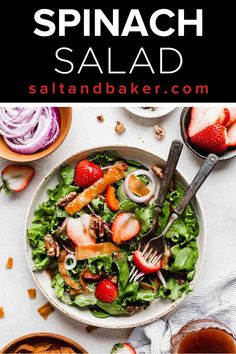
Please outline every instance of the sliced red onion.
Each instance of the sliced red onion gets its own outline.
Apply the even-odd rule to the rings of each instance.
[[[154,192],[153,196],[149,201],[149,205],[151,205],[157,198],[160,188],[160,178],[157,177],[154,172],[150,169],[149,170],[149,171],[152,175],[154,179],[156,182],[156,188]]]
[[[77,261],[75,255],[71,254],[67,254],[69,255],[66,255],[65,260],[65,269],[67,270],[71,270],[75,268],[77,264]],[[69,264],[68,261],[71,260],[73,261]]]
[[[3,135],[6,144],[14,151],[24,154],[31,154],[44,149],[53,143],[58,137],[60,133],[61,118],[60,113],[58,108],[45,107],[37,108],[26,108],[14,107],[10,108],[4,107],[0,107],[0,134]]]
[[[156,182],[152,174],[148,171],[140,169],[136,170],[127,175],[126,179],[125,177],[124,187],[124,191],[131,200],[137,203],[143,203],[149,201],[153,195],[155,191],[156,187]],[[147,186],[149,188],[150,192],[146,195],[141,197],[134,194],[129,188],[129,179],[131,175],[135,174],[136,176],[145,175],[149,178],[150,182]]]
[[[61,226],[61,230],[62,232],[65,228],[69,220],[69,217],[66,217],[63,222]]]
[[[159,279],[164,287],[168,286],[167,285],[167,284],[160,270],[156,272],[158,273],[157,274],[159,278]]]

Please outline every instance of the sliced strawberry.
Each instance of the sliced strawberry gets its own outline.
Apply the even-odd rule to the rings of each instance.
[[[113,222],[111,230],[112,232],[112,238],[113,242],[117,244],[121,244],[137,236],[140,231],[140,225],[138,220],[134,218],[134,214],[124,212],[120,212],[115,218]]]
[[[191,137],[191,142],[198,147],[204,150],[214,153],[220,153],[226,150],[228,146],[227,129],[227,128],[220,124],[216,124],[209,126],[203,130]]]
[[[87,281],[92,281],[90,282],[97,281],[101,278],[101,275],[99,274],[95,274],[88,270],[85,270],[83,273],[83,278]]]
[[[118,211],[120,206],[119,203],[118,199],[116,197],[115,192],[115,188],[111,186],[108,186],[106,194],[106,202],[109,209],[113,211]]]
[[[85,187],[89,187],[102,177],[103,177],[103,172],[101,168],[97,165],[96,164],[85,159],[85,160],[80,161],[75,168],[74,180],[74,184],[77,186]]]
[[[25,189],[34,175],[34,170],[32,167],[19,165],[9,165],[1,172],[3,183],[2,189],[3,188],[7,191],[19,192]]]
[[[190,138],[192,137],[209,126],[216,124],[221,124],[226,126],[230,118],[229,110],[225,108],[218,107],[193,107],[191,110],[191,114],[190,121],[188,129],[188,135]]]
[[[228,146],[236,146],[236,122],[235,122],[228,128],[227,132],[228,142]]]
[[[111,354],[136,354],[136,352],[134,348],[128,343],[118,343],[114,345],[112,349]]]
[[[230,114],[230,118],[226,126],[228,127],[231,126],[235,121],[236,123],[236,107],[228,107],[229,112]]]
[[[89,232],[90,226],[90,220],[91,216],[88,214],[83,214],[82,216],[77,219],[71,218],[69,218],[69,219],[66,226],[66,233],[68,237],[76,246],[94,244],[96,243],[96,239],[93,237],[91,237]]]
[[[162,263],[160,259],[155,265],[152,263],[148,263],[144,258],[139,250],[137,250],[134,252],[133,259],[134,263],[138,269],[142,272],[146,274],[150,274],[156,272],[161,269]]]
[[[96,298],[100,300],[101,301],[110,303],[114,301],[118,296],[118,289],[117,285],[112,282],[108,279],[102,279],[97,285],[95,293]]]

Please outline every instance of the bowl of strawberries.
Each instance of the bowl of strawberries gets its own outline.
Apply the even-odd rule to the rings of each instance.
[[[181,131],[182,137],[187,147],[199,157],[204,158],[210,153],[214,153],[218,155],[220,160],[230,159],[236,156],[236,107],[185,107],[182,112],[180,121],[181,125]]]

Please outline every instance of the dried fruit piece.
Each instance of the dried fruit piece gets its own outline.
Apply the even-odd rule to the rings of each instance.
[[[2,307],[0,307],[0,318],[4,318],[5,316],[4,308]]]
[[[6,268],[8,269],[12,269],[13,267],[13,258],[11,257],[9,257],[6,264]]]
[[[48,302],[46,303],[39,308],[37,309],[39,310],[37,310],[41,317],[43,317],[44,320],[47,320],[48,316],[55,311],[51,304]]]
[[[35,299],[36,297],[36,289],[32,288],[31,288],[27,290],[29,298],[31,299]]]
[[[135,174],[131,174],[128,181],[128,185],[131,192],[139,196],[146,196],[150,191],[150,190]]]
[[[117,121],[116,124],[115,129],[116,133],[121,135],[122,134],[124,133],[126,129],[124,125],[121,121]]]

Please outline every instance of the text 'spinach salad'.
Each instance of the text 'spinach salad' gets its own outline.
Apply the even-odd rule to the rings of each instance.
[[[124,160],[115,153],[109,153],[103,152],[89,157],[78,163],[74,170],[73,166],[65,165],[61,167],[60,172],[59,182],[55,188],[48,190],[48,200],[42,203],[35,212],[32,225],[28,232],[29,241],[32,248],[32,255],[35,271],[49,270],[52,277],[51,284],[57,297],[63,302],[80,308],[89,307],[93,315],[100,318],[104,318],[110,315],[131,315],[136,312],[147,307],[152,300],[159,298],[169,298],[174,301],[190,290],[189,282],[193,279],[198,253],[198,249],[196,239],[199,232],[199,225],[193,208],[189,205],[181,217],[172,226],[165,237],[165,251],[160,261],[155,267],[135,257],[140,238],[150,229],[154,217],[155,201],[160,183],[161,169],[156,166],[149,170],[137,161]],[[159,226],[156,231],[157,235],[163,230],[169,218],[172,208],[177,205],[183,194],[183,190],[173,182],[159,218]],[[134,264],[144,273],[143,277],[134,282],[128,282],[129,274]]]

